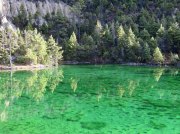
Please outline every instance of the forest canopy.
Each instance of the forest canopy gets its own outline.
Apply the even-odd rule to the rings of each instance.
[[[0,31],[0,64],[11,64],[8,62],[12,62],[16,64],[34,64],[32,65],[40,64],[44,64],[53,65],[58,64],[58,61],[62,59],[62,52],[63,52],[56,42],[55,41],[51,35],[47,41],[46,41],[42,35],[35,29],[36,30],[29,30],[21,32],[18,30],[6,29]]]
[[[158,64],[165,63],[175,63],[179,60],[180,48],[180,30],[179,26],[180,18],[180,10],[179,12],[180,3],[176,0],[108,0],[55,0],[47,1],[37,0],[39,1],[29,0],[25,3],[23,1],[17,1],[17,4],[9,3],[10,10],[8,16],[12,21],[13,24],[21,30],[34,30],[35,28],[46,38],[52,35],[53,38],[57,41],[59,45],[64,51],[63,56],[65,61],[88,61],[94,63],[110,63],[131,62],[154,63]],[[48,59],[42,59],[45,56],[39,57],[37,61],[31,59],[31,62],[44,62]]]

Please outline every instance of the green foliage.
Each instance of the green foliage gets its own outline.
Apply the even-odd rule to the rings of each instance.
[[[125,53],[127,62],[128,61],[139,61],[140,51],[139,53],[140,49],[140,45],[136,37],[131,28],[130,26],[127,36],[127,42],[125,48]]]
[[[77,41],[77,38],[75,32],[73,32],[70,37],[68,41],[65,46],[65,49],[64,54],[66,58],[64,59],[67,60],[76,60],[77,54],[77,48],[79,45]]]
[[[71,36],[70,37],[69,42],[69,46],[70,48],[74,48],[78,46],[77,38],[75,33],[73,32]]]
[[[11,64],[12,66],[12,59],[15,52],[18,48],[19,47],[17,43],[18,43],[17,40],[18,36],[16,32],[10,29],[6,29],[1,31],[0,30],[1,34],[0,32],[1,36],[0,45],[0,51],[1,53],[0,60],[1,58],[0,62],[2,62],[2,64]]]
[[[58,64],[58,62],[60,59],[61,61],[63,57],[62,56],[63,50],[62,52],[62,47],[58,47],[58,44],[57,44],[52,36],[50,36],[47,42],[47,52],[49,59],[48,59],[51,64]]]
[[[171,53],[170,56],[170,60],[172,64],[176,64],[179,60],[179,58],[178,54],[175,54]]]
[[[157,40],[156,39],[152,37],[149,41],[148,44],[149,42],[150,52],[151,50],[151,55],[153,55],[154,51],[157,47]]]
[[[150,36],[149,32],[145,29],[141,31],[140,34],[141,39],[143,39],[145,41],[149,41],[150,40]]]
[[[159,30],[158,28],[157,34],[160,38],[161,37],[165,34],[165,29],[161,23]]]
[[[22,29],[26,27],[28,24],[27,12],[26,12],[24,4],[21,4],[18,15],[13,18],[13,23],[15,23],[18,27]]]
[[[178,0],[170,1],[155,0],[149,1],[138,0],[122,1],[115,0],[111,1],[105,0],[92,0],[88,1],[82,0],[61,0],[72,7],[72,14],[65,15],[62,11],[56,9],[51,13],[44,8],[43,12],[37,5],[37,9],[35,13],[27,10],[24,4],[21,5],[17,16],[12,17],[13,23],[22,30],[26,29],[31,31],[35,28],[47,38],[51,35],[55,38],[58,43],[62,45],[64,60],[73,61],[71,60],[98,62],[120,62],[118,61],[139,62],[141,61],[146,62],[150,62],[157,46],[164,55],[169,55],[170,52],[180,54],[180,45],[179,10],[177,10]],[[20,55],[16,52],[16,56],[20,56],[21,61],[27,59],[34,63],[40,62],[42,63],[49,59],[45,55],[45,44],[38,34],[37,43],[42,47],[42,51],[38,50],[38,53],[33,50],[29,50],[22,45],[18,51]],[[29,51],[26,52],[26,58],[22,58],[21,56],[25,49]],[[1,48],[1,59],[4,55],[8,55]],[[8,61],[8,59],[3,58],[3,61]],[[51,1],[49,6],[55,1]],[[47,13],[48,14],[44,14],[44,9]],[[42,57],[37,56],[42,54]],[[54,0],[57,2],[60,0]],[[149,54],[149,49],[150,51],[150,57]]]
[[[60,47],[58,47],[58,45],[51,36],[47,42],[44,38],[36,29],[33,31],[30,30],[22,32],[22,33],[18,30],[12,30],[6,29],[8,30],[1,30],[0,50],[1,53],[0,58],[1,64],[13,64],[10,62],[13,62],[19,64],[49,64],[50,59],[51,60],[51,64],[57,64],[59,60],[63,59],[62,58],[62,52]]]
[[[3,102],[6,100],[12,101],[13,103],[13,100],[18,98],[22,96],[22,95],[26,95],[31,98],[35,101],[39,101],[42,99],[43,99],[45,92],[51,91],[53,93],[59,83],[62,82],[63,78],[64,78],[62,69],[53,68],[51,69],[38,71],[36,70],[27,72],[27,75],[25,76],[19,75],[19,73],[12,71],[13,72],[2,73],[1,82],[0,80],[1,90],[1,94],[0,101]],[[11,98],[13,99],[8,99]]]
[[[160,64],[164,62],[164,58],[159,48],[158,47],[154,50],[153,57],[153,61],[156,63],[160,63]]]
[[[97,23],[95,29],[95,30],[99,35],[101,33],[102,29],[102,25],[100,21],[98,20],[97,19]]]
[[[142,49],[142,60],[145,62],[149,62],[151,59],[150,49],[148,44],[146,43],[145,43]]]

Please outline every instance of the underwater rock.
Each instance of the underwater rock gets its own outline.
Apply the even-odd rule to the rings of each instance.
[[[166,127],[166,125],[164,124],[152,121],[150,121],[150,125],[155,129],[162,129]]]
[[[116,102],[110,102],[109,105],[111,107],[123,107],[124,105],[120,102],[114,101]]]
[[[144,100],[144,104],[146,104],[148,108],[148,106],[150,106],[162,108],[174,108],[174,105],[176,104],[172,104],[172,102],[165,100],[166,101],[154,100],[149,101],[151,100]]]
[[[89,130],[99,130],[105,127],[106,125],[106,123],[102,122],[81,122],[81,127]]]
[[[71,116],[73,117],[69,117],[65,120],[69,121],[76,122],[80,120],[82,118],[79,116]]]
[[[80,120],[81,120],[81,119],[83,115],[83,113],[82,112],[78,112],[73,115],[66,118],[68,119],[65,120],[69,121],[76,122]]]
[[[44,119],[48,119],[52,120],[53,119],[58,119],[56,118],[58,117],[45,115],[41,117]]]
[[[148,112],[147,114],[150,116],[162,116],[162,114],[158,112]]]

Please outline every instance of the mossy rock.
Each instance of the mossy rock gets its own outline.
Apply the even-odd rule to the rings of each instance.
[[[49,115],[45,115],[41,117],[44,119],[49,119],[47,120],[57,119],[59,117]]]
[[[148,112],[147,114],[151,116],[160,116],[162,114],[158,112]]]
[[[81,127],[89,130],[99,130],[105,127],[106,125],[106,123],[102,122],[81,122]]]
[[[174,104],[172,102],[168,101],[154,100],[149,101],[151,100],[146,100],[144,102],[146,105],[150,105],[155,107],[164,108],[174,108]]]
[[[69,121],[76,122],[80,120],[82,118],[79,116],[71,116],[73,117],[69,117],[65,120]]]
[[[82,118],[83,114],[82,112],[78,112],[73,115],[66,118],[68,119],[65,120],[75,122],[80,120]]]
[[[120,102],[110,102],[109,105],[111,107],[122,107],[124,105]]]

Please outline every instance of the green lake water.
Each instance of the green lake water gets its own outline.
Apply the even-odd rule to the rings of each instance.
[[[114,65],[74,65],[70,66],[66,65],[59,68],[46,70],[36,71],[0,72],[0,134],[180,134],[180,70],[173,68],[133,67]]]

